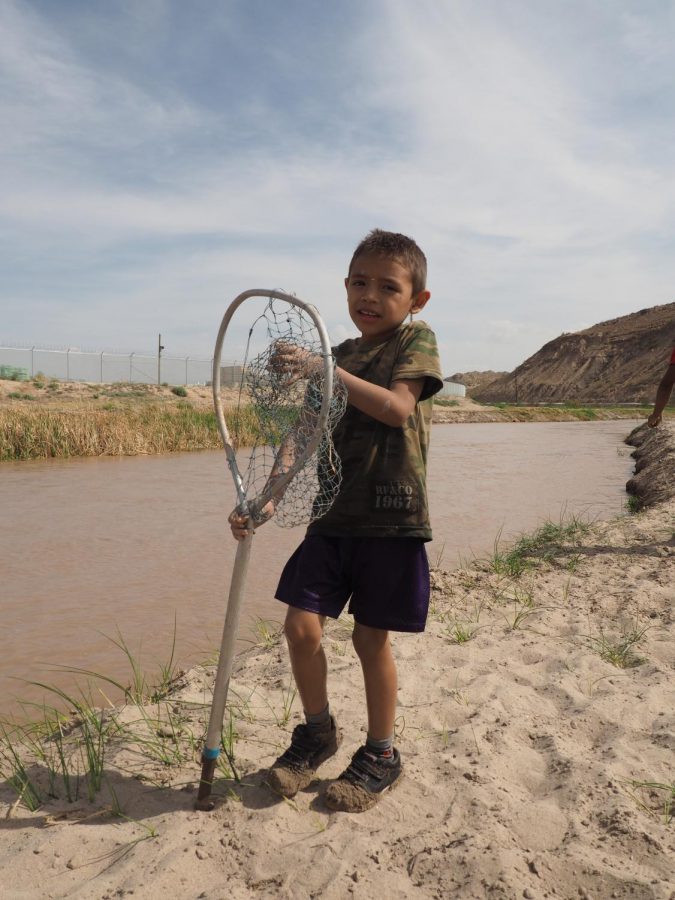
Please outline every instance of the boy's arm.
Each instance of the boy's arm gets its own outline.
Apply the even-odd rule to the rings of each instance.
[[[392,382],[389,388],[377,385],[350,373],[337,365],[334,371],[346,388],[349,403],[364,413],[384,424],[394,427],[401,427],[413,412],[424,388],[425,376],[409,379],[398,379]],[[308,377],[322,366],[321,359],[308,351],[280,344],[275,355],[275,367],[291,377]]]
[[[666,371],[657,389],[654,408],[647,421],[650,427],[655,427],[662,421],[662,414],[670,398],[675,382],[675,363],[672,363]]]
[[[388,426],[401,427],[413,412],[424,387],[424,377],[396,380],[387,388],[373,384],[346,371],[340,367],[336,367],[336,372],[346,387],[349,403],[365,414]]]

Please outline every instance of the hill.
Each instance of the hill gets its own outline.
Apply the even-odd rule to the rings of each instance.
[[[456,373],[450,376],[451,381],[460,383],[465,385],[467,389],[467,395],[474,396],[475,392],[486,387],[494,381],[499,378],[507,376],[510,373],[487,370],[485,371],[472,371],[461,373]]]
[[[675,302],[641,310],[635,313],[600,323],[582,331],[564,334],[549,342],[512,372],[472,391],[472,398],[486,403],[503,402],[537,403],[546,402],[609,403],[633,402],[651,403],[675,342]]]

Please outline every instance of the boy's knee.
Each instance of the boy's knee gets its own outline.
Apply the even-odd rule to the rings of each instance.
[[[306,652],[315,652],[321,644],[323,629],[321,619],[312,613],[297,614],[289,613],[286,618],[284,630],[289,647]]]
[[[352,636],[352,642],[359,659],[364,660],[378,655],[388,644],[388,631],[360,625],[356,623]]]

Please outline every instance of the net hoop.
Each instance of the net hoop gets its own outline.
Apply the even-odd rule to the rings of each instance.
[[[282,494],[286,487],[312,455],[318,446],[329,419],[334,377],[333,359],[329,336],[317,309],[313,305],[282,291],[266,289],[250,289],[241,293],[231,302],[222,319],[215,346],[213,363],[212,386],[215,412],[218,426],[237,493],[239,507],[245,515],[251,505],[260,510],[266,503]],[[271,486],[255,498],[247,498],[232,441],[226,422],[221,397],[221,363],[222,347],[229,324],[237,309],[248,299],[256,297],[280,300],[300,309],[310,317],[319,335],[321,346],[323,388],[321,405],[311,437],[293,463]]]

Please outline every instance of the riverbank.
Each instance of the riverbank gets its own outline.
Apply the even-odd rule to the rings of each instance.
[[[142,455],[218,448],[222,446],[214,412],[211,391],[207,387],[173,388],[166,386],[121,384],[106,385],[52,382],[35,382],[21,383],[0,381],[0,461],[55,458]],[[232,429],[237,396],[236,391],[230,390],[223,393],[228,421]],[[245,413],[237,419],[243,439],[252,444],[254,437]]]
[[[588,421],[607,421],[646,418],[651,411],[651,407],[626,407],[614,406],[592,407],[568,405],[538,406],[528,406],[501,404],[494,406],[479,404],[469,398],[458,398],[450,400],[442,399],[434,403],[433,421],[437,423],[559,422]]]
[[[6,779],[0,789],[4,863],[16,898],[186,897],[397,898],[570,897],[671,898],[675,827],[675,706],[672,584],[675,580],[674,498],[649,505],[649,484],[672,484],[675,429],[671,424],[635,433],[639,466],[652,472],[636,486],[647,505],[643,512],[607,523],[553,522],[513,546],[498,548],[492,559],[452,572],[435,571],[429,627],[423,635],[399,635],[392,641],[401,679],[396,739],[405,762],[405,779],[380,805],[360,816],[328,812],[320,798],[327,779],[336,776],[363,737],[363,689],[347,620],[329,624],[326,637],[332,707],[346,736],[337,756],[320,770],[320,778],[291,802],[279,800],[265,786],[265,771],[287,742],[301,712],[291,684],[287,652],[275,628],[260,628],[258,646],[240,657],[231,685],[225,741],[228,750],[214,791],[219,803],[212,814],[193,811],[200,748],[215,670],[209,665],[178,674],[167,665],[165,684],[151,699],[136,678],[125,706],[96,711],[94,702],[80,706],[81,724],[70,720],[43,742],[44,728],[12,736],[15,757],[4,745],[1,768],[24,785],[20,799]]]
[[[219,448],[221,444],[212,407],[211,390],[203,386],[174,388],[154,385],[65,383],[38,379],[30,382],[0,381],[0,460],[36,459],[110,455],[115,456],[149,454]],[[487,407],[465,398],[444,399],[434,405],[433,421],[439,423],[525,422],[613,420],[646,417],[650,409],[622,408],[525,407],[513,406]],[[235,388],[223,393],[226,415],[232,415],[239,398]]]

